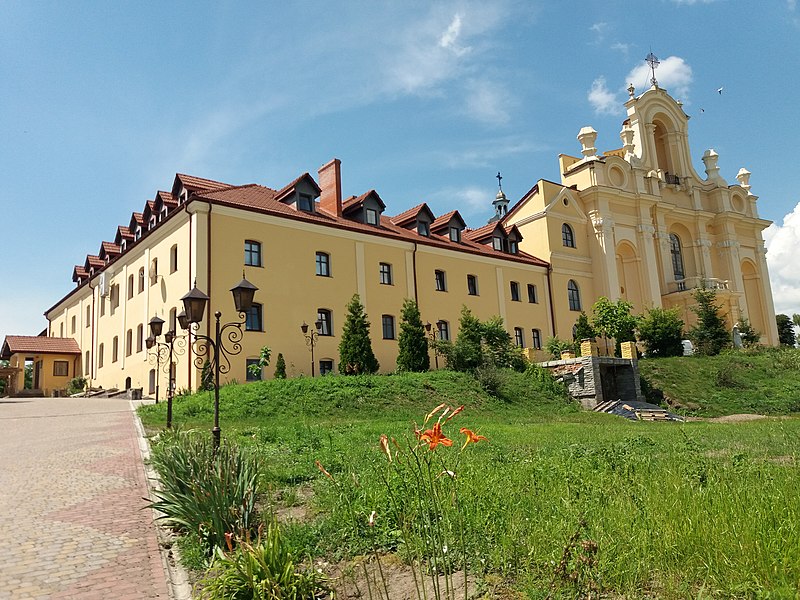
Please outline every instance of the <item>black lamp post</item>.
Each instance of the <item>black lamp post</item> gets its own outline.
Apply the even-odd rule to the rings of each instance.
[[[322,320],[317,319],[315,323],[315,330],[312,330],[309,334],[309,326],[304,321],[301,326],[301,330],[305,338],[306,343],[309,347],[311,352],[311,372],[312,378],[315,377],[315,371],[314,348],[316,344],[322,324]]]
[[[437,337],[437,329],[432,329],[432,325],[430,322],[426,322],[425,329],[430,339],[433,343],[432,347],[434,352],[435,362],[435,367],[438,371],[439,366],[438,363],[438,352],[436,348],[435,344]]]
[[[151,335],[147,338],[146,343],[148,350],[155,348],[150,354],[151,362],[156,365],[156,404],[158,400],[159,385],[158,370],[165,361],[164,371],[168,374],[167,405],[167,428],[171,428],[172,422],[172,407],[175,387],[174,374],[174,355],[183,355],[185,343],[183,337],[176,334],[173,329],[164,334],[164,342],[160,342],[156,339],[160,336],[163,328],[164,320],[155,315],[149,322],[149,326]]]
[[[233,296],[235,308],[241,320],[224,324],[219,323],[222,315],[220,311],[214,312],[215,320],[215,335],[212,337],[196,333],[204,314],[209,297],[195,286],[181,299],[184,305],[184,314],[178,318],[183,328],[193,330],[194,340],[189,349],[196,355],[194,363],[197,368],[202,368],[205,356],[214,372],[214,425],[212,431],[215,450],[220,447],[221,431],[219,425],[219,383],[220,373],[228,373],[231,367],[230,358],[242,352],[241,342],[243,335],[242,326],[246,324],[247,313],[252,306],[254,295],[258,288],[244,278],[243,272],[243,278],[235,287],[230,290]]]

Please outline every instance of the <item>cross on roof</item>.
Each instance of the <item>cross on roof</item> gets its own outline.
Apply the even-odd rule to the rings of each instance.
[[[650,67],[652,75],[651,84],[657,87],[657,81],[655,75],[655,70],[660,64],[659,59],[651,52],[647,56],[645,60]]]
[[[501,174],[498,170],[496,177],[498,179],[498,183],[500,191],[502,191],[502,182],[501,184],[502,178]]]

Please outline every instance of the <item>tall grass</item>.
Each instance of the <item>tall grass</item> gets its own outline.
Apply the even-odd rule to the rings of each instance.
[[[161,434],[152,447],[152,464],[160,475],[161,488],[153,494],[157,497],[149,506],[163,513],[162,519],[180,531],[195,533],[204,541],[209,554],[217,547],[222,547],[228,535],[248,536],[258,528],[256,509],[257,487],[259,476],[258,463],[250,453],[231,443],[225,443],[216,451],[209,435],[196,432],[167,432]]]

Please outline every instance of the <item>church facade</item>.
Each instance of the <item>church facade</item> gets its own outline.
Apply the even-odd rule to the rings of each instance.
[[[678,103],[656,85],[637,97],[631,87],[619,149],[599,153],[595,147],[596,132],[589,126],[580,130],[581,157],[559,156],[560,182],[541,180],[511,207],[501,190],[494,201],[495,215],[487,225],[470,230],[456,209],[438,216],[424,203],[395,216],[385,215],[385,204],[375,190],[344,198],[341,186],[341,163],[335,159],[319,169],[317,180],[306,172],[279,190],[255,184],[236,185],[178,174],[169,191],[160,191],[81,264],[72,271],[75,288],[46,311],[49,336],[74,339],[81,350],[78,371],[102,388],[143,387],[146,394],[167,386],[169,367],[160,364],[146,344],[152,317],[165,320],[164,330],[186,335],[177,325],[183,295],[195,286],[211,297],[199,333],[213,334],[213,313],[221,310],[224,322],[238,319],[229,290],[243,275],[260,289],[242,327],[240,352],[231,358],[224,379],[243,381],[254,377],[246,367],[256,361],[263,345],[273,348],[273,364],[260,375],[271,377],[278,351],[284,355],[289,376],[338,371],[338,348],[348,300],[358,292],[370,319],[373,344],[383,372],[395,370],[401,305],[406,297],[416,300],[432,337],[451,339],[458,334],[458,317],[463,305],[481,319],[501,315],[513,339],[534,359],[545,359],[541,349],[548,337],[570,338],[576,318],[600,296],[627,299],[638,313],[650,307],[679,307],[687,324],[693,323],[691,290],[701,285],[713,286],[731,327],[745,316],[762,335],[762,344],[777,345],[778,339],[761,231],[770,223],[758,217],[756,201],[743,168],[732,186],[721,177],[714,151],[704,153],[705,177],[694,171],[688,146],[688,117]],[[183,337],[181,353],[173,357],[175,388],[197,388],[201,372]],[[302,323],[308,323],[315,336],[313,360]]]
[[[715,289],[729,327],[746,317],[767,345],[779,344],[762,232],[771,222],[758,217],[757,198],[750,190],[748,170],[740,169],[733,185],[721,178],[717,155],[712,149],[703,153],[704,177],[695,171],[690,154],[687,117],[680,104],[656,84],[638,97],[630,86],[626,118],[620,134],[623,147],[601,153],[595,148],[596,130],[585,126],[577,136],[582,148],[580,157],[559,155],[560,183],[540,180],[515,206],[502,215],[501,223],[516,226],[523,237],[522,249],[550,263],[555,297],[557,334],[567,338],[578,310],[586,309],[600,296],[631,301],[637,314],[651,307],[678,307],[687,326],[694,323],[692,291],[702,285]]]

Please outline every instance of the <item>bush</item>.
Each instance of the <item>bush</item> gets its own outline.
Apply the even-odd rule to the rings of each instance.
[[[561,353],[565,351],[570,351],[576,353],[576,343],[561,339],[556,336],[548,339],[545,343],[545,348],[551,355],[554,360],[559,360],[561,357]]]
[[[67,393],[70,395],[77,394],[85,391],[87,383],[87,378],[79,376],[72,379],[70,381],[67,388]]]
[[[784,346],[793,347],[795,346],[796,340],[793,321],[786,314],[778,314],[776,317],[776,321],[779,339],[779,343]]]
[[[285,360],[282,353],[278,353],[276,363],[276,367],[274,377],[276,379],[286,379],[286,365]]]
[[[276,523],[268,526],[266,536],[252,544],[245,540],[240,541],[235,550],[230,543],[227,554],[220,547],[217,551],[217,559],[214,563],[213,575],[202,581],[203,590],[200,597],[207,600],[309,600],[320,597],[328,590],[323,577],[311,569],[305,571],[299,570],[294,559],[282,537]]]
[[[215,547],[222,547],[226,533],[235,533],[242,537],[255,533],[257,482],[260,475],[259,465],[251,456],[235,445],[224,443],[216,452],[209,436],[193,432],[163,432],[152,446],[152,464],[161,477],[161,489],[153,493],[157,499],[148,505],[164,514],[160,517],[179,531],[197,532],[205,543],[209,555]]]
[[[444,356],[448,368],[456,371],[472,372],[481,367],[511,368],[522,372],[527,364],[522,353],[522,349],[515,346],[510,335],[506,330],[502,318],[496,315],[484,323],[474,316],[465,305],[462,309],[459,324],[459,333],[455,343],[439,340],[435,342],[435,350]]]
[[[684,322],[680,319],[678,308],[666,309],[656,307],[647,311],[638,323],[638,336],[645,346],[645,351],[648,357],[659,357],[682,356],[683,352],[682,337]]]
[[[754,328],[746,317],[741,317],[739,324],[739,333],[741,338],[742,344],[745,348],[753,348],[757,346],[760,340],[761,335]]]

